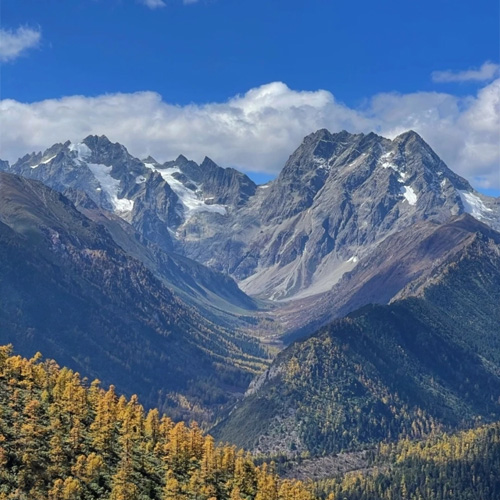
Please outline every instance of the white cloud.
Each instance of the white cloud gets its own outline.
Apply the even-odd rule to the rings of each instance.
[[[339,102],[327,91],[293,91],[283,83],[275,82],[252,89],[225,102],[200,105],[177,106],[164,101],[159,94],[152,92],[104,95],[96,97],[73,96],[27,104],[8,99],[0,102],[0,117],[3,127],[0,143],[0,157],[12,160],[34,150],[42,150],[56,142],[80,140],[89,134],[105,134],[113,141],[121,142],[136,156],[143,157],[150,154],[160,161],[172,159],[181,153],[197,161],[207,155],[222,166],[233,166],[248,171],[277,173],[305,135],[323,127],[333,131],[344,129],[354,132],[373,131],[391,138],[407,129],[415,129],[427,141],[453,170],[466,177],[477,187],[500,188],[499,168],[500,162],[500,79],[482,88],[477,94],[463,98],[444,93],[380,94],[373,97],[360,109],[352,109]]]
[[[405,95],[393,94],[386,94],[374,97],[371,102],[370,113],[379,125],[382,133],[390,137],[409,129],[413,129],[421,135],[453,170],[465,177],[476,187],[500,189],[500,78],[480,89],[476,96],[458,97],[443,93],[418,93]]]
[[[41,38],[41,31],[25,27],[20,27],[15,31],[0,29],[0,61],[5,62],[13,60],[19,57],[26,50],[37,46]]]
[[[454,82],[465,82],[472,81],[481,82],[493,80],[499,73],[500,65],[490,62],[486,62],[478,69],[471,69],[463,71],[455,72],[449,70],[443,71],[434,71],[431,76],[433,81],[441,83]]]
[[[141,4],[142,3],[151,9],[153,9],[162,8],[166,6],[166,3],[162,0],[141,0]]]

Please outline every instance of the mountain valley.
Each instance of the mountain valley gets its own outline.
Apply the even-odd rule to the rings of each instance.
[[[103,224],[97,224],[79,212],[67,198],[40,183],[9,174],[0,173],[0,230],[2,261],[0,284],[2,343],[12,342],[20,352],[34,354],[38,351],[49,351],[53,357],[90,377],[97,377],[107,384],[114,382],[122,392],[140,394],[145,404],[177,408],[180,416],[198,415],[201,421],[215,409],[226,404],[246,387],[252,375],[266,365],[268,354],[254,339],[236,330],[231,318],[226,319],[230,328],[207,318],[199,298],[183,302],[180,297],[194,297],[171,290],[188,290],[196,276],[199,295],[208,295],[209,290],[202,288],[204,280],[219,283],[221,293],[236,291],[236,297],[253,309],[253,302],[241,293],[230,279],[217,276],[204,268],[198,274],[185,271],[191,266],[197,271],[197,266],[162,255],[162,259],[145,264],[127,253],[118,245]],[[159,277],[152,271],[154,264],[167,268],[169,273],[175,272],[175,284],[164,271]],[[142,248],[143,257],[149,257]]]
[[[79,143],[57,143],[43,152],[26,155],[14,163],[0,162],[0,344],[12,344],[15,351],[29,358],[38,351],[86,377],[97,379],[129,397],[137,393],[145,407],[168,413],[175,421],[197,421],[217,439],[252,451],[263,461],[323,460],[328,465],[335,455],[364,457],[359,468],[364,475],[368,457],[380,443],[412,442],[500,420],[500,199],[483,195],[449,168],[417,133],[409,131],[391,140],[373,134],[332,133],[322,128],[304,138],[276,179],[260,186],[234,168],[222,168],[207,157],[199,164],[183,156],[161,163],[151,157],[141,160],[104,136],[89,136]],[[350,466],[325,491],[351,490],[338,479]]]

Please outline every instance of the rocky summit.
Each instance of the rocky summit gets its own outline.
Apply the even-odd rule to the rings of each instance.
[[[206,157],[200,165],[182,156],[162,164],[150,157],[140,160],[130,155],[124,146],[110,142],[106,137],[89,136],[80,143],[56,144],[43,153],[27,155],[11,166],[3,162],[1,168],[42,182],[59,191],[74,190],[85,193],[98,207],[113,212],[127,221],[143,236],[165,250],[173,251],[233,277],[247,294],[280,304],[284,301],[308,299],[330,291],[343,279],[366,261],[384,240],[421,221],[444,223],[452,217],[466,212],[493,228],[500,228],[500,201],[483,195],[474,190],[467,181],[454,173],[417,133],[410,131],[390,140],[374,134],[331,133],[323,129],[307,136],[285,164],[278,178],[268,184],[257,186],[244,174],[230,168],[222,168]]]

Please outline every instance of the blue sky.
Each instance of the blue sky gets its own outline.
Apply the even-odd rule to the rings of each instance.
[[[153,153],[163,161],[181,152],[198,160],[206,153],[219,163],[272,177],[304,136],[320,126],[361,131],[372,129],[388,137],[407,128],[415,128],[459,174],[465,175],[478,189],[500,190],[498,123],[499,6],[497,0],[479,0],[473,3],[442,0],[410,2],[388,0],[383,2],[310,0],[306,1],[176,0],[2,0],[1,17],[3,61],[0,88],[2,102],[2,155],[13,158],[25,148],[42,149],[54,142],[88,132],[103,133],[126,144],[134,154]],[[19,139],[20,130],[35,137]]]

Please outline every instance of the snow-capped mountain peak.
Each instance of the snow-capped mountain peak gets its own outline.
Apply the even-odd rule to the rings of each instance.
[[[307,136],[286,163],[277,179],[258,189],[247,176],[231,168],[222,168],[206,157],[200,165],[180,154],[176,160],[161,163],[151,157],[141,160],[132,156],[123,145],[114,143],[104,136],[89,136],[79,143],[56,144],[43,153],[27,155],[11,166],[3,163],[1,168],[41,181],[60,191],[70,188],[85,192],[94,203],[123,217],[148,239],[235,277],[247,292],[276,300],[304,297],[331,289],[346,273],[363,264],[364,258],[386,238],[424,219],[441,223],[466,212],[495,228],[500,228],[500,201],[477,193],[466,180],[455,174],[415,132],[409,131],[391,140],[373,134],[332,133],[324,128]]]

